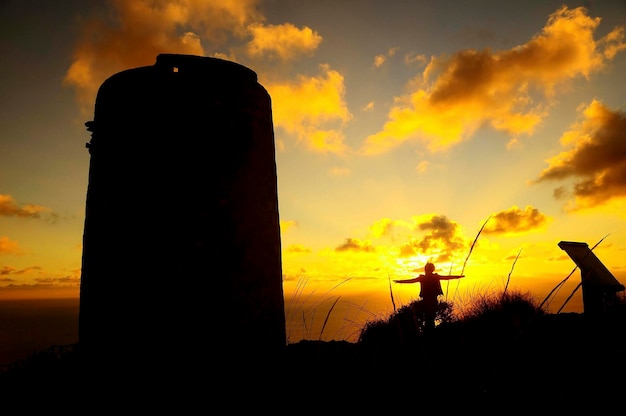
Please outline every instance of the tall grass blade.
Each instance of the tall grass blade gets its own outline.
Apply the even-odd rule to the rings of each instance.
[[[308,331],[306,317],[304,311],[302,311],[302,318],[304,330],[304,332],[308,338],[309,329]]]
[[[602,241],[610,235],[611,234],[608,234],[605,236],[594,245],[591,249],[592,252]]]
[[[504,289],[503,294],[505,294],[508,288],[508,287],[510,280],[511,275],[515,265],[521,253],[522,249],[520,249],[513,263],[510,271],[508,275],[506,284]]]
[[[396,306],[394,298],[393,293],[390,276],[388,275],[389,288],[390,292],[391,301],[392,303],[394,312],[396,312]]]
[[[557,290],[558,289],[564,285],[565,283],[578,268],[577,264],[570,273],[560,282],[552,289],[544,299],[539,306],[541,309],[544,305]],[[587,253],[583,259],[601,243],[604,239],[608,237],[609,234],[608,234],[601,239],[591,248],[589,253]]]
[[[326,294],[327,294],[338,287],[344,284],[353,279],[353,277],[348,277],[350,278],[345,279],[342,281],[338,283],[326,292]]]
[[[289,308],[290,312],[288,316],[286,316],[286,326],[290,327],[292,323],[298,319],[298,314],[302,311],[302,320],[304,327],[306,333],[308,333],[307,324],[304,308],[308,301],[314,295],[315,291],[314,289],[308,296],[304,297],[303,294],[304,289],[308,281],[308,278],[300,278],[297,283],[296,289],[292,298],[286,300],[289,304],[294,306]]]
[[[328,321],[329,317],[331,313],[338,301],[340,297],[341,296],[337,297],[332,305],[329,310],[326,316],[322,327],[320,333],[319,340],[321,341],[324,330]]]
[[[462,275],[464,274],[464,270],[466,266],[468,260],[479,237],[484,228],[491,217],[491,214],[483,224],[477,234],[471,246],[470,247],[467,257],[466,257],[460,274]]]
[[[313,290],[306,296],[303,293],[309,278],[302,278],[298,280],[295,292],[290,302],[294,307],[290,309],[289,315],[285,317],[286,319],[286,325],[288,329],[294,320],[297,320],[300,313],[302,314],[302,323],[304,330],[304,334],[308,340],[309,332],[313,331],[316,313],[319,306],[305,312],[305,306],[306,308],[317,291]],[[340,282],[320,296],[325,297],[332,291],[338,287],[353,279],[353,276]],[[321,303],[325,303],[332,298],[329,297]]]
[[[569,301],[582,285],[582,281],[581,281],[572,292],[562,305],[558,310],[555,314],[559,314],[565,306]]]

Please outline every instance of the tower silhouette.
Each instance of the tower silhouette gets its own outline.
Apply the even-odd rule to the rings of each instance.
[[[85,124],[92,135],[88,146],[90,158],[84,229],[79,317],[79,347],[88,369],[94,374],[109,371],[132,372],[130,377],[167,377],[212,369],[216,360],[230,359],[251,364],[281,351],[286,344],[274,136],[270,97],[252,70],[230,61],[193,55],[159,54],[154,65],[126,70],[111,76],[100,86],[95,103],[94,120]]]

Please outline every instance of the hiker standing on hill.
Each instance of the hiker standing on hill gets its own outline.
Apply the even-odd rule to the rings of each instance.
[[[420,291],[419,296],[425,311],[425,328],[428,330],[435,328],[435,318],[438,308],[438,296],[443,294],[443,293],[440,281],[462,278],[465,275],[452,275],[442,276],[434,272],[435,268],[434,263],[428,262],[424,267],[425,274],[421,274],[416,278],[400,280],[394,280],[395,283],[420,283]]]

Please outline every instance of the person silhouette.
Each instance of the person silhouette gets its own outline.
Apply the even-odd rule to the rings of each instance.
[[[420,290],[419,295],[425,314],[425,330],[432,330],[435,326],[435,319],[439,304],[438,297],[443,294],[441,280],[445,280],[458,279],[464,277],[464,275],[450,275],[442,276],[435,272],[435,267],[433,263],[427,262],[424,267],[424,274],[421,274],[417,277],[411,279],[397,280],[392,280],[396,283],[420,283]]]

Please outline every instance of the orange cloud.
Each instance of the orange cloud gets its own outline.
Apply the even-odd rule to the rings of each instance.
[[[445,261],[449,260],[453,252],[464,250],[466,246],[465,238],[461,234],[461,228],[459,224],[442,215],[431,214],[411,218],[415,225],[415,229],[421,232],[426,232],[426,235],[420,239],[411,242],[414,249],[419,252],[437,256],[436,261]]]
[[[517,205],[510,208],[493,214],[483,229],[482,233],[487,234],[516,234],[544,229],[547,224],[551,222],[551,218],[540,212],[538,209],[531,206],[526,206],[522,211]]]
[[[13,272],[17,275],[22,275],[29,274],[34,272],[38,272],[42,271],[42,267],[38,266],[33,266],[23,269]]]
[[[78,101],[85,111],[92,108],[98,88],[108,77],[122,70],[130,68],[154,64],[155,58],[159,53],[173,53],[203,55],[204,49],[201,40],[216,46],[220,45],[231,36],[242,38],[248,35],[247,26],[253,22],[263,21],[263,16],[255,9],[259,0],[179,0],[175,2],[167,0],[113,0],[110,2],[112,19],[108,20],[101,17],[95,17],[84,21],[81,27],[83,37],[76,46],[73,61],[65,76],[64,83],[75,88]]]
[[[369,233],[375,238],[389,238],[395,241],[404,241],[399,245],[398,254],[399,258],[407,258],[414,257],[420,254],[431,257],[435,261],[447,261],[461,253],[466,248],[466,239],[462,234],[461,227],[455,222],[442,215],[426,214],[412,217],[410,221],[396,220],[385,218],[379,220],[369,227]]]
[[[571,147],[548,160],[549,166],[540,173],[539,178],[534,182],[542,182],[550,180],[561,181],[570,178],[578,178],[573,187],[572,193],[574,199],[569,203],[567,208],[573,210],[608,204],[612,200],[626,198],[626,133],[626,113],[619,111],[612,111],[597,100],[594,100],[582,110],[582,120],[572,125],[570,130],[564,133],[560,140],[563,146]],[[563,186],[555,190],[555,197],[565,197],[570,195]]]
[[[387,51],[386,55],[384,54],[380,54],[375,56],[374,59],[374,67],[378,68],[382,66],[387,60],[388,57],[392,57],[395,55],[399,48],[397,47],[392,47]]]
[[[82,26],[82,38],[76,46],[73,61],[65,76],[64,83],[73,87],[85,118],[92,112],[98,88],[111,75],[126,69],[154,64],[156,56],[161,53],[171,53],[204,55],[207,47],[217,50],[228,41],[241,40],[241,46],[252,58],[265,57],[286,60],[313,53],[323,39],[318,33],[307,27],[300,28],[288,23],[280,25],[262,25],[265,18],[256,8],[260,0],[181,0],[174,2],[166,0],[139,0],[135,1],[111,0],[110,20],[99,17],[86,20]],[[321,74],[315,77],[301,77],[294,82],[276,83],[267,87],[272,96],[275,127],[284,129],[288,134],[292,134],[310,150],[321,153],[343,154],[348,151],[341,125],[352,118],[345,102],[345,90],[343,76],[323,65]],[[235,49],[229,49],[226,53],[214,52],[214,56],[235,60]],[[284,138],[277,137],[277,150],[285,148]]]
[[[410,140],[423,140],[431,151],[443,150],[473,136],[479,128],[486,125],[514,136],[531,133],[547,114],[547,106],[559,87],[577,77],[589,77],[591,73],[601,70],[609,59],[625,47],[623,28],[616,28],[597,42],[593,36],[600,22],[599,18],[590,18],[584,8],[569,9],[564,6],[551,15],[542,31],[525,44],[500,52],[469,50],[461,51],[450,57],[433,57],[421,75],[408,84],[409,91],[405,96],[397,97],[382,131],[367,137],[362,150],[365,155],[385,152]]]
[[[292,229],[293,228],[297,228],[298,225],[296,221],[292,220],[280,220],[280,228],[282,232],[286,232]]]
[[[374,58],[374,66],[378,68],[379,67],[383,65],[386,60],[386,56],[384,55],[376,55]]]
[[[253,38],[248,44],[248,54],[254,57],[263,56],[273,57],[275,56],[282,60],[289,60],[299,55],[311,55],[317,48],[323,39],[318,33],[307,27],[299,28],[289,23],[280,25],[264,25],[258,23],[247,26]]]
[[[369,228],[369,232],[374,238],[378,238],[384,236],[391,236],[393,231],[395,227],[404,225],[404,223],[400,221],[396,221],[389,218],[383,218],[372,224]]]
[[[10,195],[4,195],[0,194],[0,216],[10,217],[31,218],[41,218],[41,213],[52,211],[48,208],[37,205],[27,204],[20,207]]]
[[[3,254],[15,254],[13,255],[20,254],[22,252],[17,242],[10,240],[8,237],[4,236],[5,237],[0,237],[0,255]]]
[[[300,76],[294,83],[283,83],[265,84],[272,98],[273,116],[274,126],[296,136],[297,140],[304,143],[308,149],[320,153],[344,154],[347,150],[343,133],[339,130],[341,126],[352,118],[345,101],[345,89],[343,76],[338,72],[330,69],[328,65],[320,65],[322,74],[317,77],[310,77]]]
[[[371,242],[358,239],[359,238],[347,238],[344,243],[336,247],[334,251],[341,252],[349,251],[360,252],[365,252],[367,253],[374,252],[375,248],[371,244]]]
[[[12,267],[8,266],[2,266],[4,267],[0,268],[0,276],[7,275],[14,273],[16,269]],[[2,251],[0,247],[0,252]]]
[[[290,254],[294,254],[311,253],[311,249],[300,244],[292,244],[285,249],[285,252]]]
[[[80,274],[75,274],[71,275],[66,275],[55,277],[50,276],[48,277],[39,277],[34,279],[37,284],[54,284],[59,283],[65,285],[75,285],[80,284]]]
[[[411,65],[416,64],[421,67],[421,66],[425,65],[428,61],[427,57],[426,56],[422,54],[418,54],[411,52],[404,55],[404,61],[406,65]]]

